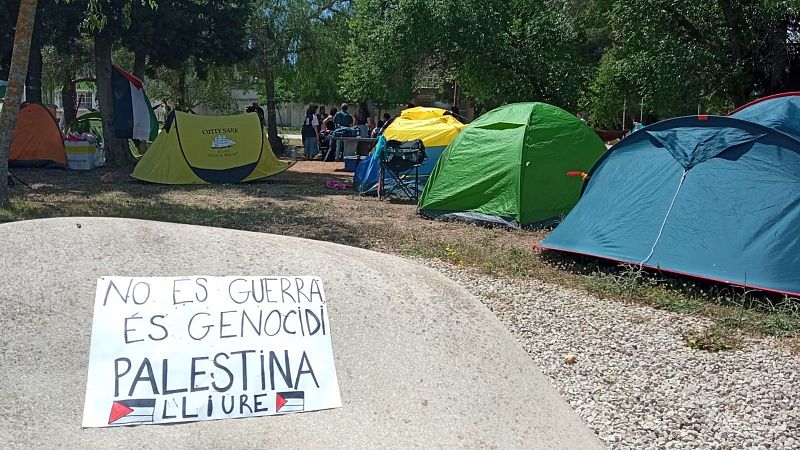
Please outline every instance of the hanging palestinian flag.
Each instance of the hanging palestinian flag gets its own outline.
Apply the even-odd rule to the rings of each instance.
[[[112,82],[114,98],[114,132],[116,137],[123,138],[154,141],[158,134],[158,123],[150,101],[144,91],[142,81],[116,66],[112,66]]]

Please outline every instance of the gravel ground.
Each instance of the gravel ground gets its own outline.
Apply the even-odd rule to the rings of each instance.
[[[509,328],[555,386],[596,433],[612,449],[752,448],[775,449],[800,448],[800,374],[798,368],[800,359],[769,340],[748,340],[744,350],[713,353],[688,348],[681,337],[684,330],[711,325],[709,320],[646,307],[599,299],[585,293],[534,280],[507,280],[477,274],[435,261],[421,260],[422,264],[436,269],[463,285],[489,307]],[[576,354],[578,363],[566,365],[564,354]]]

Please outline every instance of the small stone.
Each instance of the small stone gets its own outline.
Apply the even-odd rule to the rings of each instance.
[[[574,354],[569,353],[571,354],[565,354],[564,357],[564,363],[570,365],[577,363],[577,356]]]
[[[113,183],[114,181],[113,175],[109,173],[106,173],[100,177],[101,181],[108,184]]]

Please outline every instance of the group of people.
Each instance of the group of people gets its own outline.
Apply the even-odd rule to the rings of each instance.
[[[320,150],[337,150],[334,145],[334,132],[338,129],[343,128],[350,129],[353,134],[348,134],[347,136],[367,138],[376,138],[381,135],[394,119],[388,112],[383,114],[380,120],[374,120],[365,102],[360,102],[354,115],[349,112],[349,107],[348,103],[343,103],[338,107],[332,107],[326,112],[326,106],[311,104],[307,107],[301,130],[304,154],[307,159],[313,159],[320,155]],[[264,110],[254,101],[245,111],[257,113],[262,126],[266,125]],[[463,122],[467,123],[455,105],[447,113],[455,116]],[[341,155],[341,148],[337,155],[333,158],[338,160]],[[414,104],[408,103],[405,108],[414,108]],[[322,154],[323,160],[328,155]]]
[[[384,113],[382,119],[375,122],[365,102],[359,104],[355,115],[350,114],[348,103],[342,103],[339,108],[333,107],[327,113],[325,106],[309,105],[307,109],[301,132],[305,156],[308,160],[315,158],[320,152],[320,146],[328,149],[333,147],[333,137],[334,131],[340,128],[357,128],[359,138],[376,137],[381,134],[391,120],[391,114]]]

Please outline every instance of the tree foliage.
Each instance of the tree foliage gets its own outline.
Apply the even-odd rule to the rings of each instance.
[[[348,22],[351,16],[350,2],[338,2],[320,14],[318,9],[309,11],[312,18],[306,24],[307,30],[300,33],[303,44],[283,61],[277,72],[278,90],[282,85],[285,99],[307,103],[332,103],[340,100],[338,85],[339,67],[343,60],[344,50],[348,41]]]
[[[231,96],[231,90],[246,87],[237,77],[236,71],[229,67],[205,67],[201,78],[196,71],[197,64],[187,63],[174,68],[160,67],[152,73],[153,77],[148,84],[148,95],[153,98],[165,102],[172,107],[176,106],[182,110],[194,111],[201,107],[223,114],[241,113],[236,103]]]
[[[636,110],[642,101],[651,118],[693,113],[699,104],[703,111],[720,113],[757,96],[800,86],[800,67],[796,43],[800,40],[799,0],[715,0],[707,3],[687,0],[510,0],[464,0],[457,2],[442,0],[359,0],[350,24],[352,38],[347,49],[340,82],[341,90],[349,97],[403,102],[413,96],[415,76],[428,73],[441,74],[442,83],[457,81],[466,96],[485,107],[522,100],[546,101],[573,111],[588,110],[596,124],[617,125],[624,103]]]
[[[418,66],[435,51],[431,13],[428,2],[423,0],[358,0],[354,8],[354,15],[349,24],[350,40],[346,48],[340,79],[340,88],[345,97],[354,100],[371,99],[383,104],[397,104],[410,100],[413,95],[414,81]]]
[[[567,107],[576,107],[581,88],[591,75],[590,60],[583,45],[588,39],[579,27],[578,16],[570,16],[568,5],[542,0],[466,0],[455,2],[444,0],[365,0],[357,3],[355,16],[351,23],[352,40],[348,48],[341,82],[342,90],[352,98],[375,98],[389,102],[407,101],[414,93],[414,78],[429,72],[441,74],[442,82],[458,81],[464,94],[486,108],[509,102],[536,99]]]
[[[336,23],[335,19],[342,14],[347,14],[351,3],[347,0],[259,0],[247,26],[250,32],[250,45],[256,56],[254,60],[257,76],[263,83],[263,90],[266,101],[267,128],[271,146],[278,155],[284,153],[284,145],[277,132],[277,88],[282,76],[284,81],[293,80],[304,88],[296,90],[301,98],[313,95],[330,95],[330,91],[321,90],[319,80],[324,80],[325,76],[312,71],[325,69],[326,61],[335,61],[335,55],[326,55],[325,51],[332,49],[329,39],[327,24]],[[313,78],[318,81],[310,82]]]
[[[248,37],[245,26],[253,7],[253,0],[159,0],[157,9],[139,6],[132,9],[130,28],[122,35],[120,43],[134,53],[148,58],[148,69],[152,76],[157,68],[178,68],[189,62],[193,65],[193,71],[202,79],[210,67],[228,67],[246,60],[251,56],[247,47]]]
[[[796,0],[764,0],[744,2],[729,0],[698,2],[687,0],[614,0],[607,3],[603,13],[608,21],[612,46],[600,62],[597,75],[584,95],[584,102],[596,123],[613,124],[622,111],[623,103],[638,105],[644,99],[646,110],[655,118],[695,113],[699,105],[704,112],[723,113],[755,97],[787,89],[800,73],[792,73],[789,56],[791,43],[797,41],[796,33],[800,3]]]
[[[63,98],[70,96],[68,87],[95,67],[85,56],[99,36],[116,50],[123,47],[131,51],[125,67],[156,82],[159,95],[187,109],[201,104],[220,111],[230,111],[234,104],[226,93],[231,87],[256,88],[266,101],[271,133],[276,135],[275,108],[283,101],[325,102],[370,100],[378,104],[397,104],[412,100],[423,79],[437,81],[443,97],[457,84],[462,97],[471,100],[482,110],[514,101],[546,101],[574,112],[587,111],[595,125],[618,127],[624,104],[630,113],[638,113],[640,103],[650,120],[697,112],[722,113],[754,97],[800,87],[800,0],[713,0],[709,2],[673,0],[325,0],[41,0],[32,48],[40,41],[48,61],[59,68],[44,67],[46,80],[59,80],[65,86]],[[0,8],[12,14],[0,16],[0,79],[7,73],[18,0],[0,0]]]

